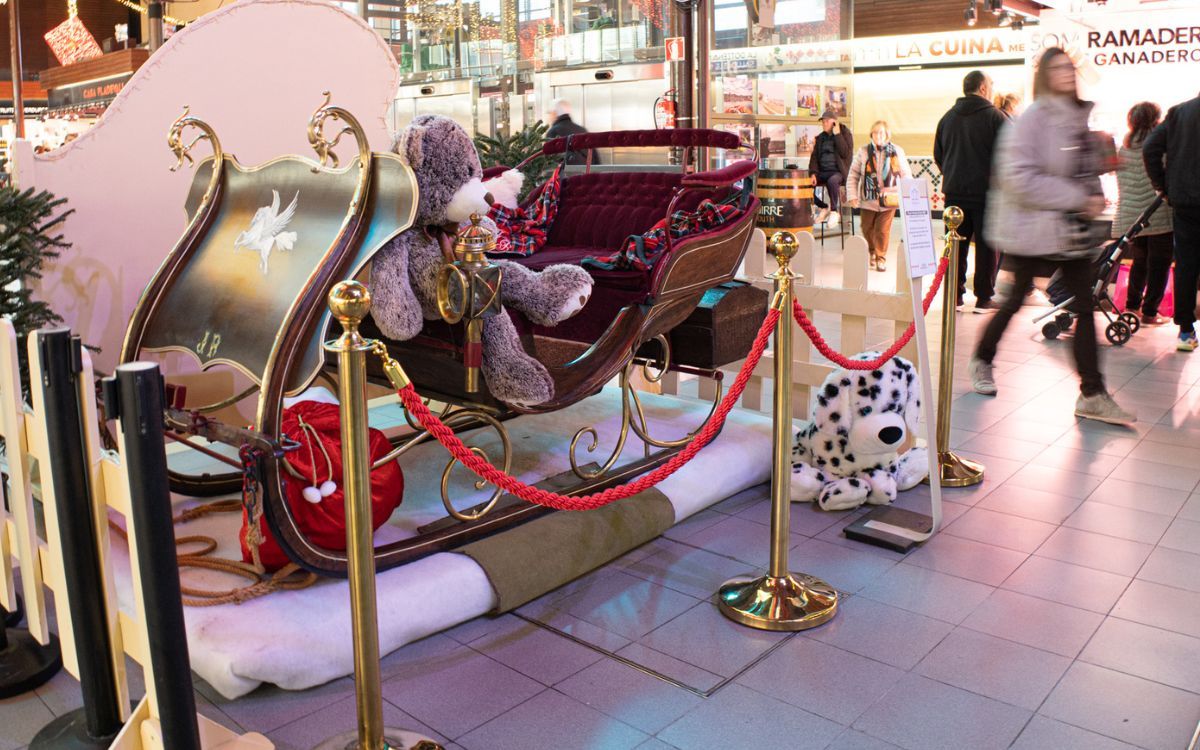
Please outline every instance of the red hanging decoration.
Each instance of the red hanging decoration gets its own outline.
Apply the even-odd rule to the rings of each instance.
[[[68,65],[101,56],[103,52],[96,40],[77,16],[73,15],[44,35],[44,38],[61,65]]]

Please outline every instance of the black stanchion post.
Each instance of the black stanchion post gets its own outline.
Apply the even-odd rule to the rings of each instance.
[[[123,726],[118,699],[115,668],[112,660],[105,597],[105,586],[100,566],[99,545],[95,526],[79,399],[79,376],[82,370],[81,342],[64,327],[36,332],[43,382],[32,386],[42,388],[49,453],[55,459],[42,468],[43,483],[48,478],[52,485],[58,519],[67,601],[72,625],[84,705],[82,709],[63,715],[43,728],[30,744],[30,748],[107,748]]]
[[[123,440],[122,455],[130,482],[130,500],[143,604],[153,682],[164,747],[173,750],[201,750],[176,553],[163,425],[164,387],[159,367],[154,363],[138,362],[117,367],[115,378],[104,380],[105,411],[119,420]]]

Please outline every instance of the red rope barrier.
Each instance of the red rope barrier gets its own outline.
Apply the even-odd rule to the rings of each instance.
[[[873,360],[856,360],[848,358],[832,348],[819,332],[798,301],[793,302],[793,315],[796,322],[810,339],[819,352],[828,359],[843,368],[853,370],[873,370],[878,368],[894,356],[909,343],[915,332],[915,320],[904,332],[881,356]],[[948,266],[948,257],[943,256],[940,262],[931,285],[924,298],[922,305],[923,312],[927,312],[942,282]]]
[[[670,476],[687,463],[716,436],[742,393],[765,349],[770,335],[782,316],[779,310],[772,308],[764,321],[743,367],[713,417],[682,451],[658,468],[629,483],[612,487],[599,492],[581,496],[566,496],[529,485],[504,472],[471,451],[458,436],[430,411],[410,384],[398,392],[405,407],[459,462],[483,479],[529,502],[561,510],[591,510],[638,493],[656,485]]]

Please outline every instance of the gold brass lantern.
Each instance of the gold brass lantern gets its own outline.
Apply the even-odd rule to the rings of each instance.
[[[494,234],[481,224],[481,217],[476,214],[471,216],[471,225],[459,232],[455,239],[454,248],[455,259],[442,266],[437,279],[436,298],[439,314],[446,323],[455,324],[466,320],[466,331],[464,348],[465,388],[468,393],[479,392],[480,369],[482,362],[482,327],[484,318],[501,312],[500,288],[502,281],[502,268],[487,259],[486,253],[495,249],[496,241]]]

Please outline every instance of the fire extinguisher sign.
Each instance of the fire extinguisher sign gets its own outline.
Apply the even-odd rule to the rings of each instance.
[[[665,40],[665,54],[667,62],[682,62],[685,58],[685,52],[684,37],[672,37]]]

